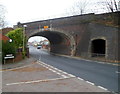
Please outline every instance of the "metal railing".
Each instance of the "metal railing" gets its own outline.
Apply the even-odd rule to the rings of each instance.
[[[105,54],[95,53],[91,53],[91,57],[105,57]]]
[[[96,53],[92,53],[85,52],[81,53],[81,56],[80,57],[85,59],[99,61],[108,61],[108,57],[107,59],[106,54]]]

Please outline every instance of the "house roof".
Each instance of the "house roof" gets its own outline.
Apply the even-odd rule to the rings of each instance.
[[[11,39],[10,38],[4,35],[3,36],[0,32],[0,40],[6,41]]]

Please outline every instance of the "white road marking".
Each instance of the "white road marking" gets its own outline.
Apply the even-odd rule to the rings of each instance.
[[[50,67],[50,65],[46,65],[49,67]]]
[[[59,69],[55,68],[53,69],[57,70]]]
[[[6,70],[0,72],[10,71],[19,69],[27,67],[32,65],[33,64],[28,64],[30,65],[27,65],[20,67],[10,69],[6,69]]]
[[[46,64],[42,62],[41,62],[37,64],[40,64],[41,63],[45,66],[49,67],[54,68],[53,66]]]
[[[63,72],[61,73],[68,74],[67,72]]]
[[[48,65],[43,64],[42,66],[44,66],[44,67],[49,69],[51,71],[63,77],[64,78],[68,78],[68,76],[63,75],[60,73],[56,71],[58,71],[62,72],[64,74],[69,74],[65,72],[63,72],[63,71],[58,69],[54,67],[49,65],[49,68],[48,66],[47,68]],[[76,77],[74,76],[70,74],[69,73],[70,77]],[[37,63],[41,65],[41,64],[37,62]],[[52,67],[52,68],[51,69],[51,67]]]
[[[92,85],[96,85],[94,83],[87,81],[86,82]]]
[[[40,80],[32,81],[27,81],[21,82],[11,83],[5,84],[9,86],[10,85],[16,85],[23,84],[34,83],[43,82],[50,81],[61,80],[68,79],[68,77],[63,77],[65,78],[61,78],[49,79]],[[69,76],[69,78],[70,78],[70,77]]]
[[[48,68],[51,71],[63,77],[63,78],[68,78],[70,76],[70,77],[77,77],[73,75],[63,71],[65,71],[60,70],[52,66],[44,63],[46,63],[40,62],[40,63],[37,62],[38,64],[43,63],[43,65],[41,65],[45,67],[49,66],[49,68]],[[65,74],[64,76],[63,74]],[[59,71],[57,72],[57,71]],[[59,72],[61,72],[59,73]],[[67,75],[67,76],[66,76]]]
[[[79,77],[76,77],[80,80],[85,80]]]
[[[47,64],[43,63],[43,64],[47,66]]]
[[[59,72],[64,72],[62,70],[58,69]]]
[[[50,67],[45,67],[48,69]]]
[[[55,79],[36,80],[36,81],[24,81],[24,82],[9,83],[5,85],[19,85],[19,84],[30,84],[30,83],[47,82],[48,81],[62,80],[62,79],[67,79],[72,77],[76,77],[76,76],[72,75],[72,74],[69,74],[67,72],[64,72],[65,71],[60,70],[52,66],[44,63],[43,62],[39,61],[39,63],[37,62],[39,64],[50,70],[50,71],[55,72],[57,74],[63,77],[62,78],[55,78]],[[15,69],[20,69],[21,68],[27,67],[30,66],[32,64],[26,65],[26,66],[18,67],[19,68],[9,69],[5,71],[15,70]],[[105,88],[101,86],[96,86],[98,87],[105,90],[108,90]],[[88,81],[86,81],[88,83],[92,85],[95,85],[94,83]],[[77,77],[79,80],[85,80],[79,77]],[[63,74],[66,74],[69,75],[69,76],[63,75]],[[120,73],[120,72],[116,71],[116,73]],[[58,73],[57,71],[59,71]],[[59,72],[61,72],[60,74]],[[62,75],[61,73],[63,73]],[[51,68],[53,68],[51,69]],[[69,76],[71,76],[69,77]],[[49,68],[50,67],[50,68]],[[1,72],[1,71],[0,71]]]
[[[104,64],[105,64],[105,62],[99,62],[97,63]]]
[[[52,70],[52,72],[57,72],[54,70]]]
[[[53,70],[49,68],[50,72],[51,71]]]
[[[71,77],[77,77],[71,74],[67,74]]]
[[[64,78],[68,78],[68,77],[64,75],[60,75]]]
[[[43,65],[41,66],[45,67],[47,66]]]
[[[58,71],[56,74],[61,75]]]
[[[101,86],[97,86],[100,88],[104,90],[108,90],[107,89]]]
[[[54,68],[54,67],[50,65],[49,67]]]
[[[59,75],[62,76],[64,80],[66,78],[76,77],[76,76],[73,75],[58,69],[50,65],[49,65],[42,62],[44,67],[44,66],[49,69],[50,71],[54,72]],[[93,83],[88,81],[85,81],[87,83],[92,85],[96,85]],[[96,86],[102,89],[107,90],[107,89],[101,86]],[[79,77],[77,77],[79,80],[83,80],[84,81],[85,80]],[[34,82],[32,82],[33,84],[34,82],[41,82],[41,81],[34,81]],[[31,83],[31,82],[25,82],[25,83]],[[56,79],[61,79],[61,78],[56,78]],[[116,73],[120,73],[116,71]],[[65,74],[64,76],[63,74]],[[67,74],[68,76],[66,76]],[[37,63],[40,64],[40,63]],[[49,67],[46,67],[49,66]],[[59,71],[59,72],[56,71]],[[51,68],[53,68],[51,69]],[[71,76],[69,77],[69,76]],[[89,61],[89,60],[88,60]],[[103,62],[102,63],[103,63]],[[60,72],[60,73],[59,72]],[[62,73],[62,74],[61,74]],[[46,80],[47,81],[47,80]]]

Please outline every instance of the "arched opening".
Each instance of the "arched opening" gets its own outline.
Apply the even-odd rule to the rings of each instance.
[[[44,37],[38,36],[33,36],[35,37],[30,37],[28,40],[28,44],[29,46],[33,46],[37,48],[38,49],[45,49],[49,51],[50,49],[50,43],[48,39]]]
[[[44,37],[48,39],[50,43],[50,52],[58,54],[71,55],[71,46],[69,37],[62,33],[53,31],[40,31],[42,32],[38,32],[36,33],[31,35],[30,37],[39,36],[40,36]]]
[[[93,40],[91,46],[91,51],[92,57],[105,57],[106,51],[106,41],[102,39],[95,39],[97,40]]]

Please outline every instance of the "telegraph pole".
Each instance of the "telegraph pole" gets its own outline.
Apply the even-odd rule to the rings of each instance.
[[[22,26],[24,27],[23,32],[23,52],[25,52],[25,30],[27,26],[27,25]]]

